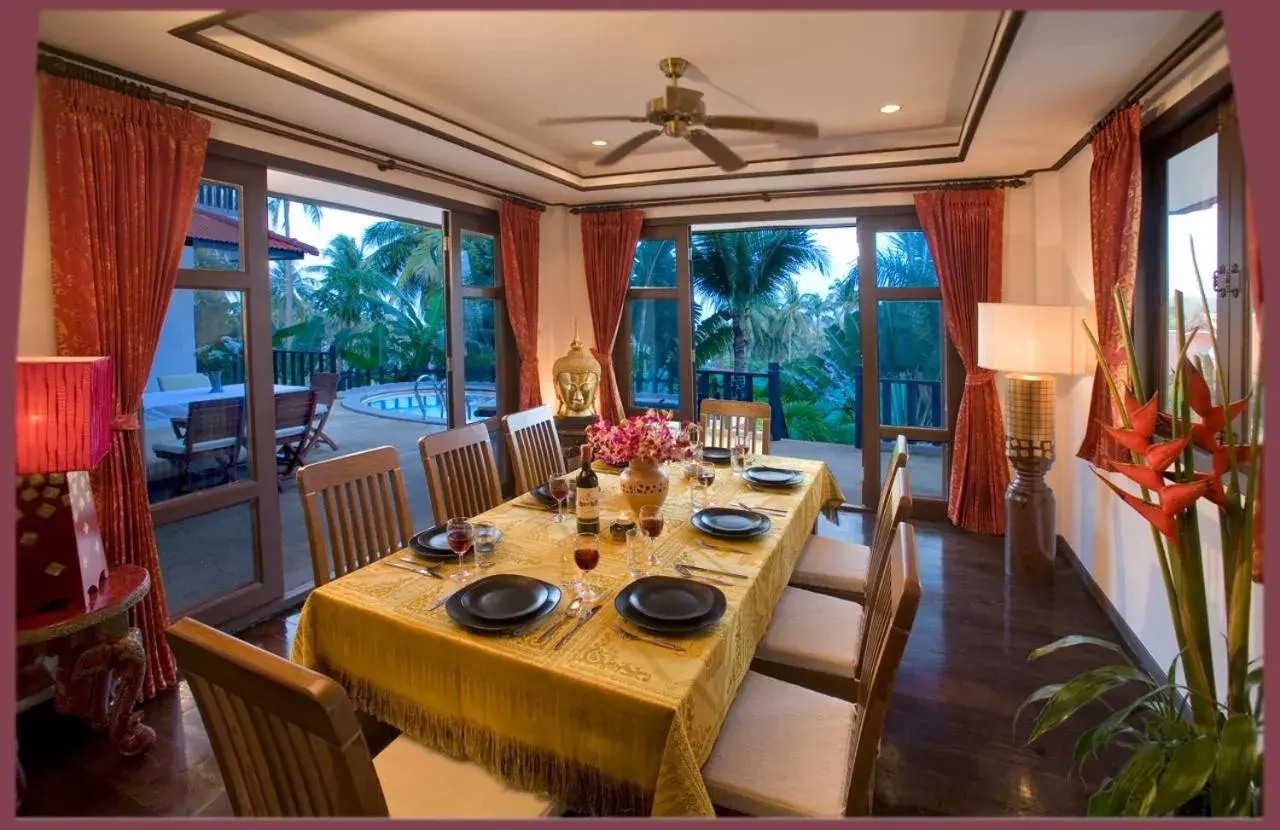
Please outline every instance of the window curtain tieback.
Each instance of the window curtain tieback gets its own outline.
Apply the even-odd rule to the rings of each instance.
[[[111,422],[111,429],[114,431],[136,431],[140,429],[140,423],[137,414],[125,414],[121,413],[116,415]]]
[[[968,387],[980,386],[994,381],[996,373],[991,370],[979,368],[975,369],[967,373],[965,379],[965,386]]]

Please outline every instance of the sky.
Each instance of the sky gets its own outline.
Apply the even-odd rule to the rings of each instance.
[[[345,234],[359,241],[366,227],[383,220],[382,217],[359,212],[342,210],[328,207],[322,207],[321,223],[317,226],[306,216],[302,205],[296,202],[290,202],[290,236],[294,239],[311,245],[323,252],[331,240],[339,234]],[[320,264],[326,261],[323,257],[307,256],[302,263],[303,267]],[[273,229],[279,231],[278,227]]]

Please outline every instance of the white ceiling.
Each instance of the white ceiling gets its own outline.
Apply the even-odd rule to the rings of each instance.
[[[1201,12],[1027,12],[998,74],[993,48],[1010,33],[1011,16],[992,12],[355,12],[251,13],[203,30],[204,47],[170,32],[209,15],[190,12],[43,12],[39,31],[42,42],[220,101],[328,136],[550,203],[574,204],[1019,174],[1052,165],[1087,129],[1206,19]],[[752,163],[739,175],[723,174],[682,142],[660,138],[616,168],[596,168],[591,139],[624,140],[643,125],[538,126],[541,117],[594,114],[643,114],[644,103],[665,86],[656,62],[667,56],[687,57],[696,65],[685,83],[702,90],[711,113],[810,118],[820,123],[822,139],[781,141],[742,133],[717,133]],[[990,85],[990,98],[977,119],[978,90]],[[878,112],[886,102],[902,105],[894,116]]]

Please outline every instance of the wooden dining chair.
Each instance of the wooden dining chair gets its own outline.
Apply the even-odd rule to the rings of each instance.
[[[537,818],[553,812],[549,800],[509,788],[477,765],[452,759],[402,735],[372,758],[347,693],[334,680],[186,617],[170,626],[166,636],[198,707],[236,816],[243,817]]]
[[[196,462],[208,459],[214,460],[220,469],[222,484],[233,480],[244,440],[244,400],[240,398],[219,399],[194,401],[189,405],[185,429],[180,439],[152,444],[152,451],[157,457],[170,462],[177,468],[176,482],[172,494],[177,495],[191,488],[191,466]]]
[[[841,817],[870,815],[876,762],[898,671],[920,603],[921,591],[914,528],[903,522],[890,539],[884,578],[868,589],[867,673],[852,701],[843,700],[752,671],[744,677],[703,770],[703,780],[718,813],[758,816]]]
[[[212,384],[208,375],[201,373],[187,373],[185,374],[159,375],[156,379],[159,392],[195,389],[209,390]]]
[[[277,393],[274,397],[275,437],[277,448],[277,462],[278,480],[282,480],[294,474],[304,462],[311,443],[312,428],[315,416],[316,394],[310,390]]]
[[[788,585],[784,588],[765,633],[757,646],[752,666],[757,672],[847,700],[853,700],[862,678],[862,663],[867,644],[866,631],[869,621],[864,604]],[[884,574],[893,537],[890,531],[874,542],[869,556],[867,591],[873,593]],[[903,467],[895,477],[890,493],[892,526],[901,525],[896,517],[907,515],[911,502],[909,469]]]
[[[382,446],[303,466],[298,471],[298,483],[316,587],[405,548],[414,532],[398,452],[392,446]]]
[[[474,517],[502,503],[500,478],[487,427],[482,423],[475,423],[465,427],[422,437],[418,444],[436,524],[443,524],[453,516]]]
[[[864,595],[872,547],[887,545],[886,535],[893,533],[894,523],[909,519],[909,505],[896,505],[891,498],[895,478],[899,470],[906,466],[909,456],[906,438],[900,435],[895,442],[880,493],[873,530],[872,545],[858,544],[819,535],[812,535],[804,546],[789,583],[789,585],[860,602]]]
[[[768,403],[705,399],[701,403],[699,408],[704,446],[724,448],[731,448],[741,436],[746,436],[753,451],[764,454],[769,453],[771,410]]]
[[[310,388],[316,395],[315,420],[311,433],[311,444],[324,443],[335,451],[339,449],[338,445],[324,430],[336,402],[340,377],[337,372],[313,372],[310,379]]]
[[[515,487],[517,492],[524,493],[543,483],[552,475],[562,475],[568,472],[565,454],[561,444],[551,409],[545,405],[504,416],[502,420],[505,438],[515,476]]]

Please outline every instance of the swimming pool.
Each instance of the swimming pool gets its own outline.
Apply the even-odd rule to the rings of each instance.
[[[381,417],[442,425],[447,424],[447,413],[435,389],[427,384],[421,385],[415,394],[414,383],[395,383],[350,390],[342,394],[342,405],[349,410]],[[468,421],[475,419],[477,409],[496,408],[496,393],[492,390],[470,389],[465,393]]]

